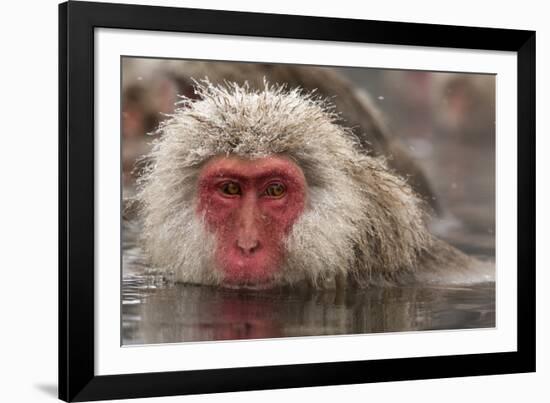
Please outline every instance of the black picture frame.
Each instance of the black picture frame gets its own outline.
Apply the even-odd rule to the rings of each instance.
[[[59,398],[66,401],[81,401],[284,388],[527,372],[535,371],[535,32],[531,31],[342,19],[102,3],[70,2],[59,4]],[[401,45],[510,51],[517,53],[518,171],[518,196],[517,326],[517,352],[512,352],[288,365],[96,376],[94,370],[94,69],[94,29],[101,28],[199,33]]]

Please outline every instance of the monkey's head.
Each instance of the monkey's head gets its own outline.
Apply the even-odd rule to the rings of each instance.
[[[264,287],[305,281],[318,286],[326,285],[339,275],[365,283],[381,275],[389,277],[401,271],[414,270],[418,256],[427,246],[431,239],[425,228],[423,211],[415,194],[406,182],[388,170],[383,160],[369,156],[349,130],[338,124],[338,117],[327,102],[295,89],[267,85],[259,92],[234,84],[215,86],[206,81],[196,86],[198,101],[184,98],[176,112],[159,127],[160,134],[143,173],[137,198],[142,206],[144,246],[152,266],[175,272],[177,281],[239,287]]]

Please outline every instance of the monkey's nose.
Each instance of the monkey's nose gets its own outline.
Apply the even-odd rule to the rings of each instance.
[[[237,242],[237,246],[243,255],[251,255],[256,252],[259,248],[260,245],[258,240],[254,239],[238,239]]]

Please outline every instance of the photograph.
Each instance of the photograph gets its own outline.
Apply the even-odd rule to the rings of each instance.
[[[121,346],[133,346],[170,343],[232,341],[300,337],[323,337],[377,333],[466,330],[496,328],[495,220],[496,202],[496,74],[465,71],[442,71],[167,58],[122,55],[120,62],[120,173],[121,193]]]

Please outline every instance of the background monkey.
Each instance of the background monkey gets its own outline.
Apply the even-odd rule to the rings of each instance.
[[[218,86],[206,81],[197,86],[193,98],[184,99],[175,113],[160,125],[158,131],[161,135],[149,157],[140,180],[136,197],[143,221],[143,247],[152,266],[175,272],[177,280],[182,282],[239,287],[268,287],[281,285],[310,284],[319,287],[331,287],[338,283],[350,282],[361,286],[417,280],[468,279],[479,274],[484,281],[491,278],[488,268],[431,235],[426,227],[425,205],[406,181],[389,169],[384,159],[369,154],[364,145],[352,131],[339,124],[339,117],[328,102],[310,93],[267,84],[260,90],[233,83]]]

